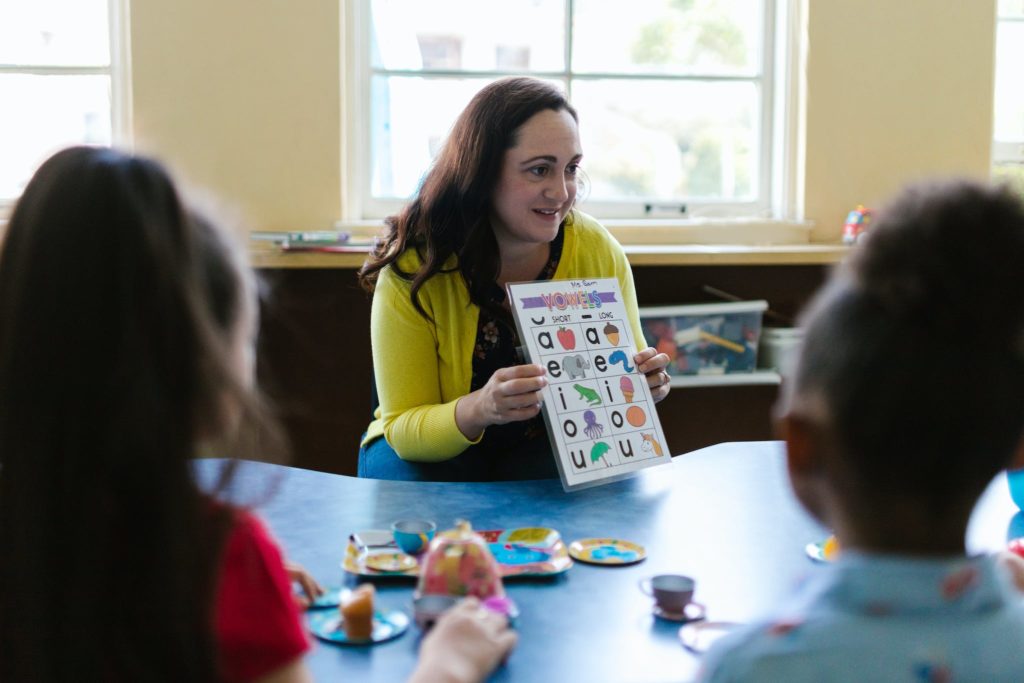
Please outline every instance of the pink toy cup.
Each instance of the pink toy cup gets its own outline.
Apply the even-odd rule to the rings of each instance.
[[[639,585],[642,592],[654,598],[657,611],[661,614],[669,618],[692,620],[704,618],[706,610],[703,604],[693,601],[696,582],[693,578],[687,576],[675,574],[663,574],[639,581]]]

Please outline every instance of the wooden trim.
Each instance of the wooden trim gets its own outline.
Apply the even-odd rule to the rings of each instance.
[[[772,246],[725,245],[627,245],[623,246],[631,265],[813,265],[839,263],[847,254],[850,248],[839,244],[804,244]],[[254,267],[264,269],[322,268],[331,269],[357,269],[364,263],[369,247],[352,247],[352,251],[337,253],[309,252],[283,252],[273,243],[253,241],[250,245],[250,259]]]

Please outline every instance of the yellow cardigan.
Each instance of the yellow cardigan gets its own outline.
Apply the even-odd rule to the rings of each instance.
[[[459,399],[469,393],[480,308],[470,302],[468,290],[458,270],[433,275],[418,292],[421,304],[434,321],[428,321],[415,310],[409,296],[411,283],[394,274],[390,266],[382,270],[376,286],[371,309],[371,336],[374,370],[380,404],[363,440],[363,445],[382,435],[403,460],[438,463],[456,456],[477,441],[468,441],[456,424],[455,407]],[[621,246],[598,221],[575,210],[565,227],[562,254],[553,279],[617,277],[632,328],[634,342],[644,346],[631,270]],[[404,272],[416,272],[421,261],[413,248],[400,255],[398,263]],[[445,268],[455,268],[454,255]]]

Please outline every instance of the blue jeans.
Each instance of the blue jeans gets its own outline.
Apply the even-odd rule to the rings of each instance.
[[[412,462],[401,459],[382,436],[359,449],[358,477],[366,478],[413,481],[492,481],[557,478],[558,474],[547,436],[520,443],[499,451],[478,443],[452,459],[434,463]]]

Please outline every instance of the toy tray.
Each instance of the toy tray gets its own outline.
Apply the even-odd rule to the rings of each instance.
[[[553,576],[567,571],[574,564],[565,544],[556,530],[542,527],[530,527],[502,530],[476,531],[487,543],[499,566],[503,578]],[[346,571],[362,577],[419,577],[419,565],[404,571],[380,571],[367,565],[366,558],[380,554],[395,554],[395,548],[384,546],[361,546],[350,536],[341,567]]]

